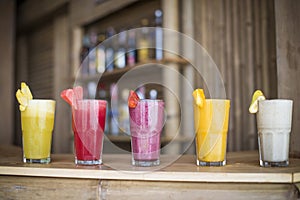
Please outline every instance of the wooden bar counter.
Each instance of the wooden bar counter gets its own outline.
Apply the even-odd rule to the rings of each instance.
[[[228,153],[227,158],[227,165],[223,167],[198,167],[195,163],[195,156],[191,155],[175,156],[161,155],[161,166],[157,167],[148,167],[144,168],[131,166],[131,158],[130,154],[103,154],[103,160],[104,164],[100,166],[76,166],[74,163],[74,157],[72,154],[64,155],[51,155],[52,162],[49,164],[26,164],[22,163],[22,152],[20,148],[9,146],[0,146],[0,199],[117,199],[219,199],[299,199],[300,173],[300,159],[290,159],[290,166],[279,168],[263,168],[258,165],[258,152],[242,152]]]

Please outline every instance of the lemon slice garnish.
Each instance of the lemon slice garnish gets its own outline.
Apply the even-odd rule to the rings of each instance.
[[[28,105],[29,101],[33,99],[33,97],[29,88],[26,84],[27,83],[22,82],[21,85],[21,89],[18,89],[16,93],[16,97],[20,105],[19,108],[20,111],[24,111]]]
[[[205,97],[203,89],[195,89],[193,93],[194,103],[201,108],[204,106],[205,101]]]
[[[257,113],[258,109],[258,101],[263,100],[265,100],[266,99],[264,95],[261,90],[256,90],[253,95],[252,98],[252,99],[251,103],[249,107],[249,112],[252,113]]]

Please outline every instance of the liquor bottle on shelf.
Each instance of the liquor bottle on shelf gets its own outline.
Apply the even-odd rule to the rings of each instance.
[[[111,37],[115,35],[115,31],[114,28],[110,27],[107,30],[106,35],[107,33],[107,40],[108,38],[107,46],[105,50],[105,54],[106,68],[107,71],[113,71],[114,67],[114,42],[112,38]]]
[[[163,14],[161,10],[159,10],[159,9],[155,11],[155,44],[155,59],[158,60],[162,60],[163,58],[163,35],[162,22],[162,18]]]
[[[109,98],[107,94],[107,91],[105,89],[105,85],[100,83],[98,86],[99,86],[98,91],[98,95],[100,99],[108,101],[107,102],[106,111],[105,130],[104,129],[105,134],[108,134],[109,133],[110,123],[109,125],[110,119],[109,121],[110,106],[110,102]]]
[[[88,56],[89,60],[89,74],[91,75],[96,74],[97,68],[96,70],[97,66],[97,48],[96,50],[97,42],[97,33],[95,31],[91,31],[89,35],[90,43],[89,49],[90,49]]]
[[[126,34],[127,36],[126,31],[121,31],[118,35],[118,44],[115,54],[114,64],[116,68],[124,68],[126,65]]]
[[[118,117],[119,113],[118,112],[118,88],[117,84],[113,83],[110,87],[111,104],[110,121],[110,133],[113,135],[117,135],[119,134]]]
[[[83,36],[82,45],[80,53],[80,58],[81,66],[80,73],[83,74],[88,74],[89,70],[89,57],[88,59],[89,49],[90,43],[88,35]]]
[[[151,89],[149,93],[150,99],[154,99],[153,100],[157,99],[157,90],[153,89]]]
[[[129,117],[129,113],[127,99],[128,99],[129,89],[123,89],[121,93],[121,97],[119,105],[119,126],[122,132],[126,134],[130,134]]]
[[[138,52],[138,61],[140,62],[144,62],[148,60],[149,58],[149,49],[150,41],[149,36],[150,38],[149,28],[147,27],[149,24],[149,23],[148,19],[145,18],[141,20],[141,24],[142,26],[141,31],[138,37],[138,42],[137,46]]]
[[[136,64],[137,62],[136,44],[136,35],[134,30],[130,30],[129,32],[128,30],[128,37],[127,42],[128,40],[127,44],[128,48],[127,49],[126,59],[127,63],[128,66],[132,66]]]
[[[91,99],[95,99],[97,91],[97,85],[94,81],[90,81],[87,85],[88,94],[88,98]]]
[[[102,43],[105,39],[105,35],[101,33],[100,35],[99,33],[98,40],[98,44],[96,48],[97,50],[97,72],[99,73],[103,73],[105,70],[105,47]]]

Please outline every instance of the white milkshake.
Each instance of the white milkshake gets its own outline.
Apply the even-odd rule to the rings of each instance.
[[[260,166],[287,166],[289,162],[288,160],[289,154],[289,141],[291,128],[292,118],[292,109],[293,101],[291,100],[275,99],[277,100],[264,100],[258,101],[257,123],[258,133],[259,148],[260,158]]]

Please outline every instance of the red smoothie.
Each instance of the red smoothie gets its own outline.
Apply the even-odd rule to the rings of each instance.
[[[102,153],[104,132],[105,124],[106,110],[106,106],[107,102],[102,100],[79,100],[77,103],[77,108],[72,107],[72,125],[74,133],[74,139],[76,158],[75,160],[76,164],[102,164]]]

